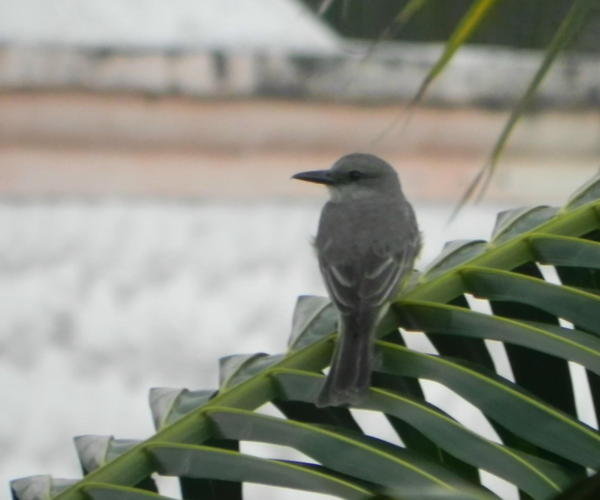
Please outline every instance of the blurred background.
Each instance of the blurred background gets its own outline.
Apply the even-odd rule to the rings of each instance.
[[[73,478],[80,475],[71,437],[80,434],[112,434],[120,438],[145,439],[153,430],[146,397],[149,387],[217,388],[219,357],[235,353],[284,351],[297,295],[325,294],[310,244],[326,194],[321,188],[289,180],[296,171],[329,167],[342,154],[360,150],[380,155],[397,167],[407,195],[415,206],[426,244],[418,266],[424,267],[449,239],[489,237],[497,210],[520,205],[559,204],[597,170],[600,147],[600,16],[596,15],[568,52],[557,62],[513,136],[484,202],[468,209],[450,226],[446,224],[449,212],[488,155],[511,109],[536,71],[545,47],[571,4],[569,0],[504,0],[495,10],[493,19],[460,51],[420,105],[408,115],[406,107],[471,1],[430,2],[401,31],[387,29],[406,1],[238,0],[0,0],[0,398],[4,405],[0,417],[0,480],[41,473]],[[301,498],[301,494],[280,492],[270,498]],[[255,498],[268,498],[254,486]]]

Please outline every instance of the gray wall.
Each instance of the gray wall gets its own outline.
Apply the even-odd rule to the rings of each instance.
[[[421,81],[440,53],[442,46],[438,44],[389,43],[379,46],[375,53],[366,58],[367,45],[352,42],[336,55],[297,55],[276,51],[246,52],[225,52],[185,50],[106,50],[57,47],[0,46],[0,90],[27,89],[57,89],[144,92],[150,94],[179,94],[202,97],[256,97],[267,96],[372,102],[407,100],[414,95]],[[427,103],[446,106],[508,107],[514,103],[534,74],[541,60],[541,53],[532,51],[477,47],[467,47],[460,51],[442,76],[432,86],[426,98]],[[587,107],[600,103],[600,60],[599,56],[569,54],[557,63],[539,91],[536,103],[538,107]]]

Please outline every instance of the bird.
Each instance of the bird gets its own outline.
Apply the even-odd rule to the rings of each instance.
[[[291,178],[324,185],[328,188],[330,199],[323,207],[314,244],[321,273],[329,296],[337,311],[339,336],[332,358],[331,367],[315,403],[317,407],[357,405],[365,400],[369,391],[374,360],[374,334],[379,321],[412,272],[414,263],[421,246],[421,237],[413,208],[403,193],[397,173],[391,165],[375,155],[364,153],[352,153],[339,158],[329,169],[300,172]]]

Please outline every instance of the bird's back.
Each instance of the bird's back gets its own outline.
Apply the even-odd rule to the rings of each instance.
[[[412,266],[420,248],[419,234],[413,210],[409,203],[402,198],[396,197],[392,199],[381,199],[376,201],[330,202],[324,207],[315,244],[321,269],[329,294],[341,313],[354,313],[360,310],[377,310],[395,295],[400,285],[412,270]]]
[[[407,246],[414,246],[414,242],[420,238],[414,212],[407,200],[387,199],[378,200],[354,200],[350,202],[328,202],[323,209],[315,243],[319,257],[330,263],[343,264],[358,260],[373,252],[379,255],[384,256],[410,250]],[[415,253],[419,251],[417,246]]]

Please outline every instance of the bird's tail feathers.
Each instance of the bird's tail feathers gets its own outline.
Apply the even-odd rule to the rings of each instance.
[[[377,311],[366,311],[357,315],[342,317],[339,338],[333,357],[333,361],[330,370],[323,387],[317,399],[316,405],[320,407],[349,405],[356,405],[365,399],[369,391],[373,361],[373,333],[377,317]]]

